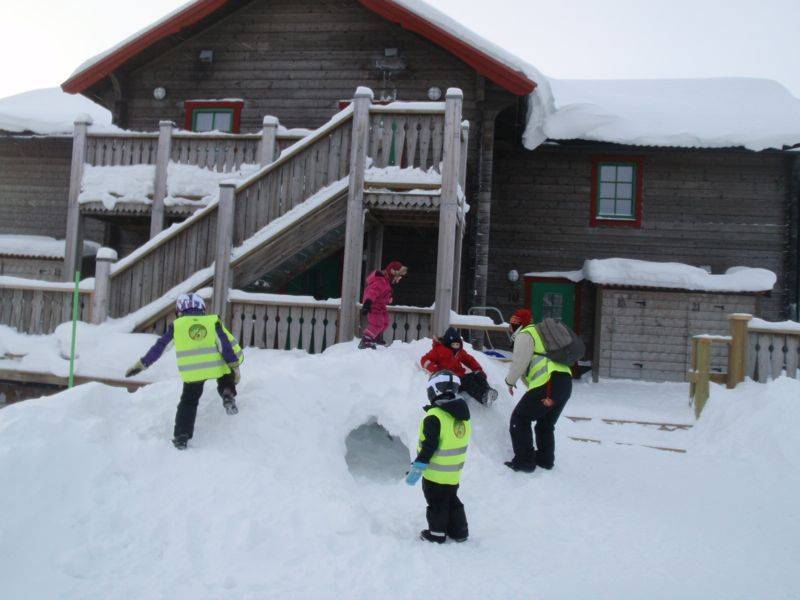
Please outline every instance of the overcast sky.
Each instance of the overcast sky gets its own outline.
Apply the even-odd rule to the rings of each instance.
[[[800,0],[427,0],[472,29],[532,63],[547,75],[564,78],[645,78],[729,76],[763,77],[778,80],[800,98]],[[11,4],[11,0],[0,0],[0,97],[62,83],[79,64],[183,4],[184,0],[137,0],[131,3],[118,0],[27,0]]]

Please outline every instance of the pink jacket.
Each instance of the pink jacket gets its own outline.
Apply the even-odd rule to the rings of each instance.
[[[381,270],[370,273],[367,278],[362,301],[372,300],[372,309],[382,311],[392,302],[392,287],[387,277]]]

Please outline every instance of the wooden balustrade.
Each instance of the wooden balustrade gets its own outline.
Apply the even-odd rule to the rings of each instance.
[[[6,325],[26,334],[48,334],[53,332],[57,326],[72,319],[73,288],[68,284],[30,281],[22,283],[0,283],[0,324]],[[91,290],[79,290],[79,320],[88,321],[91,307]]]
[[[406,168],[419,168],[425,170],[433,169],[439,171],[443,153],[444,141],[444,105],[438,102],[435,109],[419,114],[411,111],[407,112],[400,108],[394,108],[391,104],[385,107],[374,106],[370,111],[370,123],[369,142],[367,154],[372,160],[372,166],[380,168],[395,166]]]
[[[86,147],[86,164],[93,166],[119,166],[144,165],[156,165],[158,151],[158,133],[135,134],[131,133],[125,134],[102,134],[88,133]]]
[[[748,343],[746,353],[746,375],[756,381],[764,383],[771,379],[775,379],[783,375],[794,379],[798,378],[798,364],[800,360],[800,329],[789,328],[785,329],[773,326],[763,327],[751,325],[748,330]]]

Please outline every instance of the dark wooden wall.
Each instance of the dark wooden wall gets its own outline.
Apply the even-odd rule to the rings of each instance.
[[[618,257],[660,261],[675,261],[698,266],[710,265],[714,273],[722,273],[729,267],[741,265],[771,269],[778,275],[778,286],[762,305],[765,318],[782,318],[791,299],[782,287],[790,259],[790,240],[786,214],[789,203],[789,157],[780,153],[756,153],[734,150],[701,150],[625,148],[602,146],[544,146],[532,152],[504,145],[496,151],[490,253],[490,302],[507,313],[525,300],[521,282],[515,285],[507,281],[508,270],[515,269],[520,272],[580,269],[585,259]],[[591,156],[611,153],[644,157],[643,223],[641,229],[589,227]],[[592,295],[584,294],[584,328],[591,323]]]
[[[65,238],[65,230],[72,144],[71,138],[46,138],[0,137],[0,233],[51,236],[61,239]],[[87,239],[101,241],[103,229],[101,225],[89,221],[86,232]]]

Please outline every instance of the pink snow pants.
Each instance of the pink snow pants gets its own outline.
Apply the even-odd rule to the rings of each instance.
[[[388,327],[390,323],[388,312],[385,308],[382,310],[374,310],[367,314],[368,325],[363,332],[363,337],[364,337],[370,340],[376,340]]]

